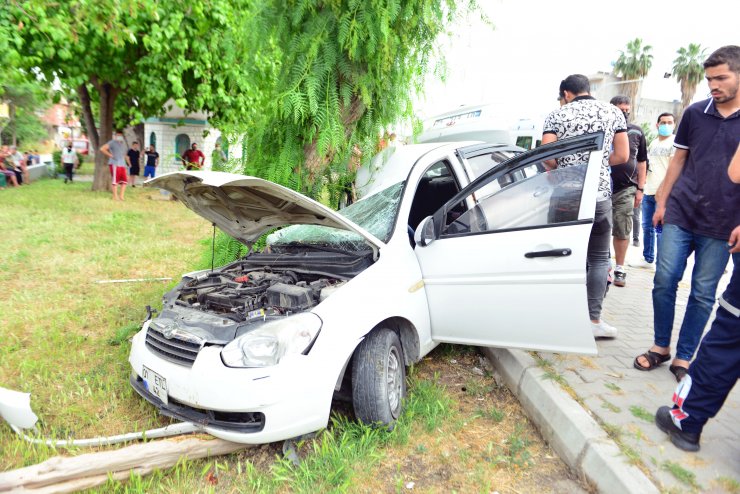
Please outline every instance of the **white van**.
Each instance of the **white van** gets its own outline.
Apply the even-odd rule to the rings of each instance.
[[[540,145],[541,141],[541,125],[532,120],[526,119],[519,120],[512,124],[510,120],[504,119],[497,115],[495,105],[479,105],[465,106],[436,116],[425,122],[424,130],[417,140],[418,143],[477,141],[515,145],[527,150],[532,149]]]

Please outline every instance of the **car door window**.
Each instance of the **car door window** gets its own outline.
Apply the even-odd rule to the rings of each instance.
[[[431,165],[420,179],[413,199],[408,224],[413,230],[425,217],[431,215],[461,190],[452,172],[449,164],[445,159]],[[453,211],[458,215],[465,211],[465,205],[458,205]]]
[[[454,216],[446,215],[441,231],[441,236],[473,233],[490,232],[526,228],[544,227],[578,220],[580,205],[588,164],[588,153],[574,152],[561,154],[557,157],[577,163],[567,167],[550,170],[543,160],[526,160],[514,166],[506,166],[497,173],[493,173],[469,192],[462,200],[474,206],[463,214]]]

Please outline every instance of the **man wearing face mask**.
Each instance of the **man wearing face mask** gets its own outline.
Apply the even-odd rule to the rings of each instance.
[[[650,269],[654,269],[657,246],[661,233],[657,231],[652,222],[652,218],[655,212],[656,204],[655,195],[661,182],[665,177],[669,162],[674,154],[674,138],[675,118],[672,113],[665,112],[659,115],[656,125],[658,132],[658,138],[651,143],[648,150],[648,158],[650,165],[647,175],[642,205],[643,253],[643,258],[639,261],[630,263],[630,266]]]
[[[646,140],[642,129],[635,124],[627,123],[627,134],[629,145],[629,159],[624,163],[612,166],[610,170],[613,188],[612,193],[612,202],[613,224],[612,235],[616,264],[613,285],[623,288],[626,284],[626,275],[624,264],[632,230],[634,209],[640,206],[642,201],[646,174],[647,150]],[[612,98],[610,103],[621,110],[627,122],[631,106],[630,97],[620,95]]]
[[[119,130],[115,132],[113,139],[103,145],[99,150],[108,157],[109,168],[111,173],[113,200],[124,200],[125,189],[127,184],[127,168],[125,159],[126,151],[124,140],[123,132]],[[120,197],[119,194],[119,186],[120,188]]]
[[[73,181],[73,172],[75,165],[79,162],[78,157],[73,147],[71,142],[68,142],[66,147],[62,151],[62,157],[61,155],[65,176],[64,183],[66,184]]]

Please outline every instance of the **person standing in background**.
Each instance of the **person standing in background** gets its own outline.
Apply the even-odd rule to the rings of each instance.
[[[141,153],[139,147],[138,141],[133,141],[131,149],[128,150],[126,157],[126,161],[129,168],[129,184],[133,187],[135,187],[135,177],[139,175],[140,173]]]
[[[108,142],[101,147],[100,151],[109,158],[108,161],[111,175],[113,200],[124,200],[125,189],[128,182],[125,155],[125,146],[123,132],[119,130],[115,132],[113,139]],[[119,193],[119,186],[120,188],[120,196]]]
[[[612,212],[613,224],[612,235],[616,265],[614,271],[613,285],[623,288],[626,284],[626,275],[624,264],[633,225],[633,210],[641,205],[646,176],[647,160],[647,143],[642,129],[638,126],[628,122],[631,106],[630,98],[620,95],[612,98],[610,103],[621,110],[627,122],[627,134],[629,145],[629,158],[625,163],[612,166],[610,170],[612,182]]]
[[[73,175],[75,166],[79,163],[79,159],[74,149],[73,150],[72,142],[68,142],[66,146],[63,148],[61,158],[65,175],[64,184],[71,183],[73,182]]]
[[[655,194],[664,178],[675,149],[673,145],[674,141],[675,116],[671,113],[666,112],[659,115],[656,125],[658,136],[650,145],[648,149],[648,155],[649,167],[642,204],[643,253],[643,257],[638,261],[628,264],[633,267],[654,269],[655,265],[654,261],[661,235],[653,224],[653,216],[655,212],[656,204]]]
[[[153,144],[151,144],[146,152],[145,150],[145,157],[144,178],[154,178],[156,173],[156,168],[159,163],[159,153],[157,153]]]

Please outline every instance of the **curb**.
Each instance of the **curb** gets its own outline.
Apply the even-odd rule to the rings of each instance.
[[[500,374],[504,382],[520,402],[529,417],[535,424],[545,439],[568,466],[597,488],[599,493],[608,494],[656,494],[660,492],[644,473],[635,466],[629,464],[616,444],[582,406],[551,380],[547,379],[543,370],[538,367],[534,359],[524,351],[498,348],[482,347],[483,352]]]

